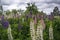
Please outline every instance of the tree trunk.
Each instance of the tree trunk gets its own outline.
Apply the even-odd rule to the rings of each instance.
[[[34,25],[34,21],[30,21],[30,31],[32,40],[36,40],[35,35],[35,30]]]
[[[11,40],[13,40],[12,33],[11,34],[11,29],[10,24],[7,31],[8,35],[8,39]]]

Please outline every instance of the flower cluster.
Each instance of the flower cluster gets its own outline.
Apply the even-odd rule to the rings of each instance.
[[[2,24],[3,27],[6,28],[9,26],[9,22],[8,21],[4,21]]]
[[[7,28],[9,26],[9,22],[8,21],[4,19],[4,14],[1,18],[1,23],[4,28]]]

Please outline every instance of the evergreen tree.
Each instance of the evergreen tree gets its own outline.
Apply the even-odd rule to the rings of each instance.
[[[56,6],[53,11],[54,16],[58,16],[59,14],[59,10],[57,6]]]

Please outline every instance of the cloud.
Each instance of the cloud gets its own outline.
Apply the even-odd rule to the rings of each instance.
[[[26,3],[31,1],[29,0],[1,0],[1,3],[4,5],[8,5],[15,4]]]
[[[60,0],[52,0],[48,2],[48,1],[45,3],[51,3],[60,4]]]
[[[3,10],[7,10],[8,6],[7,5],[3,5]]]
[[[55,6],[56,8],[56,5],[59,9],[60,11],[60,0],[44,0],[40,1],[37,1],[36,4],[37,6],[40,11],[44,11],[45,13],[50,14],[50,12],[52,12]]]
[[[19,8],[18,9],[26,10],[27,5],[21,5],[17,7]]]
[[[4,5],[10,5],[11,4],[11,0],[1,0],[1,4]]]
[[[43,11],[48,14],[53,11],[53,10],[56,5],[59,9],[60,11],[60,0],[1,0],[2,5],[3,3],[3,8],[4,10],[8,10],[9,8],[9,10],[14,9],[19,9],[26,10],[27,4],[28,3],[30,2],[31,3],[35,2],[35,4],[38,8],[38,10]]]

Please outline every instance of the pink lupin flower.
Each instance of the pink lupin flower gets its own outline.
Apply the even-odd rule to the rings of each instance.
[[[45,23],[43,19],[43,15],[40,17],[42,17],[40,21],[40,22],[43,27],[44,30],[45,28]]]
[[[35,16],[34,23],[35,24],[37,24],[37,18]]]
[[[31,16],[33,17],[34,23],[35,24],[37,24],[37,19],[35,15]]]

